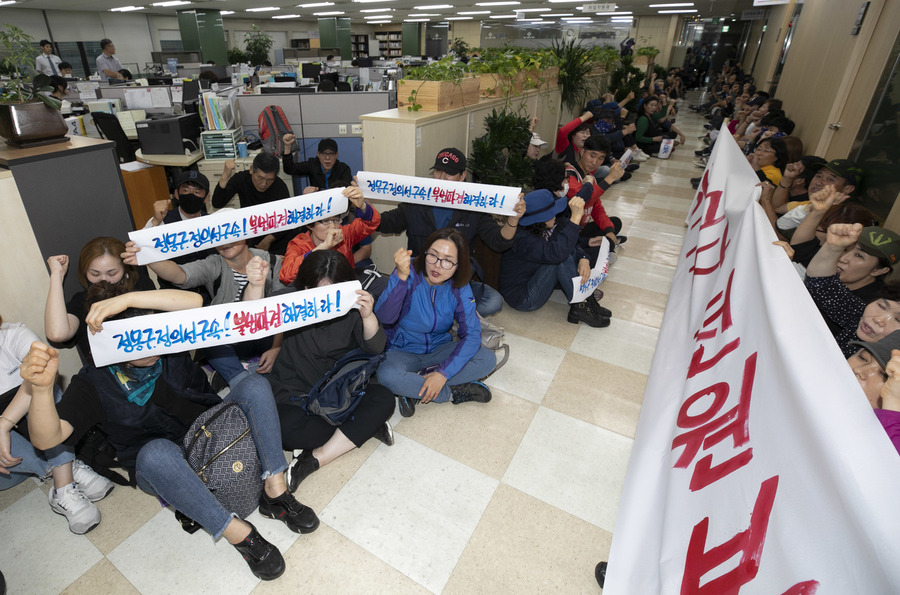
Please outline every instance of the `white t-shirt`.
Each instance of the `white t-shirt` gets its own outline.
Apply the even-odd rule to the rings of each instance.
[[[0,395],[20,385],[23,381],[19,373],[22,361],[27,354],[32,343],[41,339],[22,323],[5,323],[0,326]]]
[[[784,230],[796,229],[809,213],[810,209],[810,205],[806,204],[807,205],[801,205],[792,209],[777,219],[776,224],[779,229]]]

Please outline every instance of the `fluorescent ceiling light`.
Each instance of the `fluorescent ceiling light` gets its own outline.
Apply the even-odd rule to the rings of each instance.
[[[584,4],[584,0],[549,0],[550,3],[580,3]]]
[[[139,10],[143,10],[145,8],[142,6],[126,6],[122,7],[108,9],[113,12],[127,12]],[[0,6],[8,4],[15,3],[14,0],[4,2],[0,2]]]
[[[473,15],[490,14],[490,11],[466,11],[464,12],[460,12],[457,14],[462,15]]]
[[[656,4],[652,4],[648,6],[651,8],[656,8],[679,7],[690,7],[695,5],[692,1],[687,3],[678,3]]]
[[[545,17],[570,17],[574,15],[571,13],[551,13],[553,14],[548,14],[542,15]]]
[[[593,13],[599,16],[617,16],[632,15],[632,12],[628,11],[621,11],[617,12],[601,12]]]
[[[234,11],[224,10],[222,11],[220,11],[220,15],[227,15],[234,14]]]
[[[496,6],[513,5],[517,5],[521,3],[516,0],[503,0],[505,1],[485,2],[476,3],[476,6]]]
[[[404,22],[430,22],[430,19],[426,18],[422,19],[405,19]]]
[[[563,20],[567,22],[592,22],[592,19],[589,17],[574,17],[572,18],[564,18]]]
[[[616,17],[610,17],[610,21],[614,22],[618,22],[633,21],[634,17],[632,16],[620,16]]]
[[[257,12],[276,11],[281,9],[278,7],[273,7],[269,6],[271,7],[263,7],[257,8],[245,9],[246,12]]]
[[[470,16],[461,16],[459,17],[447,17],[444,19],[448,21],[461,20],[471,20],[474,18]]]
[[[167,0],[169,1],[159,2],[153,3],[152,6],[161,7],[166,7],[182,5],[186,4],[190,4],[191,2],[187,0]]]
[[[377,8],[375,9],[363,9],[359,11],[362,13],[370,13],[389,12],[393,10],[394,9],[388,8]]]
[[[342,11],[331,11],[329,12],[323,12],[313,13],[313,16],[334,16],[346,14]]]
[[[143,7],[136,7],[130,6],[128,7],[124,7],[121,9],[109,9],[112,11],[127,11],[122,9],[133,10],[143,9]],[[0,6],[8,5],[17,3],[17,0],[0,0]]]
[[[415,10],[434,10],[443,9],[454,8],[453,5],[447,4],[439,4],[437,5],[432,5],[414,6]]]
[[[382,14],[380,15],[366,15],[362,17],[365,19],[376,19],[374,20],[383,19],[389,19],[392,17],[389,15]]]
[[[549,8],[528,8],[524,9],[517,9],[514,11],[518,13],[521,12],[546,12],[552,10]]]
[[[440,14],[436,13],[410,13],[406,16],[410,18],[428,17],[441,16]]]
[[[331,6],[335,4],[332,2],[317,2],[315,3],[311,3],[296,5],[296,7],[301,8],[315,8],[320,7]]]
[[[352,2],[357,3],[375,3],[386,2],[395,1],[393,0],[352,0]]]
[[[495,19],[516,19],[518,15],[512,14],[508,15],[492,15],[488,18]]]
[[[698,12],[697,9],[680,9],[678,10],[659,10],[658,13],[661,14],[667,14],[688,13],[694,13]]]
[[[287,15],[278,15],[271,17],[274,19],[286,19],[295,18],[299,18],[303,15],[295,14],[289,14]]]
[[[380,21],[368,21],[367,24],[389,24],[393,22],[390,20],[382,20]]]

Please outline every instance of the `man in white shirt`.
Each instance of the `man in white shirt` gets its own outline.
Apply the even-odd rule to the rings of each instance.
[[[123,75],[119,73],[123,66],[115,56],[115,47],[113,43],[110,39],[106,38],[100,41],[102,53],[96,58],[96,67],[98,74],[113,79],[125,80]]]
[[[60,58],[52,53],[52,43],[48,40],[41,40],[40,45],[42,52],[35,60],[35,70],[48,76],[60,75],[59,64],[62,62]]]

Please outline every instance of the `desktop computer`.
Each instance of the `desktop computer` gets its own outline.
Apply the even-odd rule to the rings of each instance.
[[[143,154],[152,155],[184,155],[186,150],[190,152],[200,149],[201,120],[198,114],[192,113],[178,116],[147,119],[139,121],[135,125]]]

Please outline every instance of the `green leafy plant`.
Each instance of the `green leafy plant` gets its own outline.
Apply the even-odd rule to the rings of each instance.
[[[420,67],[414,67],[410,68],[405,71],[404,78],[409,79],[425,81],[444,81],[459,82],[464,77],[468,75],[468,70],[465,64],[454,61],[453,56],[448,56],[439,60]]]
[[[637,49],[635,52],[635,56],[646,56],[652,59],[656,57],[660,53],[659,49],[653,46],[645,46]]]
[[[529,128],[530,120],[529,116],[515,113],[511,111],[494,109],[484,120],[486,133],[473,141],[471,158],[467,161],[475,179],[481,183],[511,186],[522,186],[529,185],[533,176],[533,164],[525,155],[531,136]]]
[[[61,101],[43,93],[53,91],[50,79],[47,75],[37,73],[29,83],[27,78],[29,70],[33,70],[32,66],[34,53],[32,45],[34,39],[17,26],[5,23],[0,31],[0,47],[3,51],[2,69],[10,76],[9,88],[0,95],[0,102],[7,103],[23,103],[39,101],[56,110],[61,109]]]
[[[422,107],[422,105],[416,102],[416,97],[418,92],[417,88],[410,91],[410,94],[407,99],[411,105],[408,105],[407,108],[408,111],[419,111]]]
[[[450,46],[449,51],[452,54],[461,59],[461,58],[466,57],[471,49],[469,44],[461,38],[455,38]]]
[[[245,45],[245,49],[248,61],[254,65],[261,65],[268,60],[270,50],[274,43],[274,39],[260,29],[257,25],[253,24],[251,27],[252,31],[246,34]]]
[[[239,48],[233,48],[227,51],[227,58],[230,65],[242,64],[248,62],[248,57],[246,53]]]
[[[554,40],[551,48],[556,57],[559,69],[558,78],[562,103],[572,112],[576,112],[590,100],[599,96],[602,91],[602,81],[590,76],[593,66],[592,58],[595,54],[588,48],[582,45],[574,37],[564,40]]]
[[[609,83],[609,88],[615,92],[617,101],[622,100],[629,92],[633,92],[635,96],[639,95],[645,74],[641,69],[633,65],[633,56],[623,56],[620,61],[619,66],[614,69],[610,76]]]

